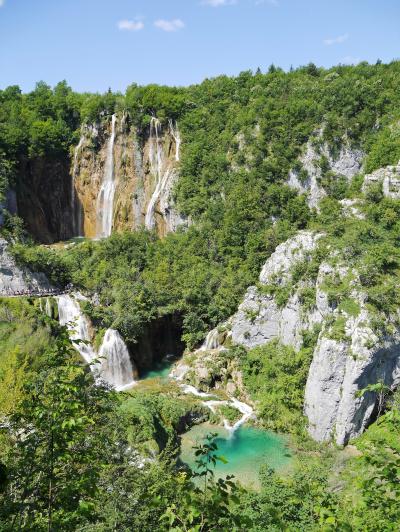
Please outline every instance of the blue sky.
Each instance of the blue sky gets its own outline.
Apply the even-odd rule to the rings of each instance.
[[[32,89],[36,81],[43,80],[52,85],[65,78],[76,91],[104,91],[109,89],[124,91],[130,82],[187,85],[220,74],[236,74],[243,70],[260,68],[265,71],[272,62],[286,69],[311,62],[324,66],[366,60],[373,63],[379,58],[385,62],[400,57],[400,0],[0,0],[0,87],[18,83],[25,92]]]

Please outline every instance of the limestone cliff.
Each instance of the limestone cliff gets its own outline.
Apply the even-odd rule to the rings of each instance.
[[[160,236],[175,230],[183,221],[175,210],[172,195],[172,190],[178,176],[177,166],[179,162],[180,136],[176,125],[169,121],[167,125],[162,125],[156,118],[152,119],[148,130],[140,136],[127,115],[116,116],[115,133],[110,147],[111,125],[109,118],[104,118],[97,124],[87,125],[82,128],[82,135],[79,143],[75,150],[71,172],[74,189],[74,200],[73,207],[76,233],[89,237],[99,236],[98,225],[102,215],[99,197],[111,150],[113,178],[115,183],[115,192],[113,200],[112,227],[113,231],[138,229],[141,225],[151,229],[155,228]]]
[[[345,178],[348,181],[358,173],[360,172],[364,153],[360,150],[351,148],[345,140],[338,153],[333,154],[326,143],[321,141],[321,131],[316,136],[310,139],[305,146],[304,153],[300,156],[298,168],[291,170],[288,180],[288,185],[302,193],[308,194],[308,203],[311,208],[317,208],[321,199],[327,195],[324,185],[324,177],[335,179]]]
[[[53,290],[46,276],[42,273],[33,273],[27,268],[18,266],[15,260],[8,250],[8,242],[0,237],[0,296],[39,295],[46,293],[51,293]]]
[[[380,168],[370,174],[364,175],[363,192],[365,192],[373,185],[381,185],[384,196],[394,199],[400,199],[400,162],[396,165],[392,165]]]
[[[73,235],[71,204],[71,180],[69,174],[69,160],[67,156],[61,155],[57,157],[43,158],[21,161],[18,179],[16,185],[16,193],[17,213],[24,221],[27,229],[39,242],[50,243],[56,241],[70,239]]]
[[[376,315],[367,304],[357,272],[342,262],[336,252],[328,248],[324,260],[317,262],[316,276],[295,277],[295,271],[305,271],[304,264],[313,260],[313,256],[324,235],[303,231],[278,247],[265,264],[260,275],[259,285],[249,288],[235,315],[231,317],[221,330],[216,329],[210,333],[202,349],[210,353],[218,352],[230,343],[250,348],[265,344],[273,340],[292,346],[297,350],[301,348],[305,331],[316,330],[318,335],[305,391],[304,411],[308,419],[309,434],[318,441],[334,440],[339,444],[345,444],[352,438],[359,435],[373,418],[377,400],[376,394],[368,393],[360,397],[356,393],[370,384],[380,381],[393,388],[400,383],[400,321],[394,319],[385,330],[384,335],[376,330]],[[338,305],[329,293],[329,285],[339,283],[348,286],[346,304]],[[210,380],[210,370],[199,364],[196,356],[191,369],[198,373],[191,379],[198,384]],[[224,334],[220,333],[222,329],[229,330]]]

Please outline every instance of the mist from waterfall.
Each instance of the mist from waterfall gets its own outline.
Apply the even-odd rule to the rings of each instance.
[[[150,124],[149,152],[150,170],[156,180],[156,186],[148,204],[145,217],[145,227],[151,231],[155,225],[155,207],[162,197],[168,197],[169,195],[173,180],[176,174],[174,167],[169,164],[165,156],[163,148],[163,141],[160,120],[152,116]],[[179,162],[179,156],[181,139],[177,124],[174,128],[172,121],[170,119],[169,124],[170,133],[175,141],[175,160]]]
[[[126,345],[118,331],[113,329],[108,329],[105,334],[102,344],[99,351],[100,365],[100,374],[102,379],[114,387],[119,391],[132,387],[135,383],[134,378],[134,372],[128,349]]]
[[[124,341],[119,332],[113,329],[107,329],[104,336],[98,355],[91,344],[90,325],[89,321],[83,313],[78,302],[87,299],[78,292],[72,295],[68,294],[57,296],[59,319],[60,324],[66,326],[71,340],[75,349],[78,351],[86,363],[90,364],[90,368],[96,377],[106,382],[119,391],[132,387],[135,383],[134,376],[134,368],[131,361],[128,349]],[[80,339],[83,342],[75,342]]]
[[[104,238],[110,236],[112,231],[113,215],[113,208],[115,191],[114,168],[114,151],[115,133],[116,115],[113,113],[111,123],[111,134],[108,141],[103,181],[97,200],[97,223],[96,238]]]

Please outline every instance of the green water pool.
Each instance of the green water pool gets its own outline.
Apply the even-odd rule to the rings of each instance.
[[[181,447],[181,460],[195,470],[195,458],[192,446],[202,442],[207,434],[212,432],[218,434],[216,442],[218,446],[218,454],[223,455],[228,461],[227,465],[217,461],[215,472],[216,478],[224,478],[228,475],[234,475],[242,484],[256,489],[260,486],[259,479],[259,472],[262,465],[266,464],[278,472],[282,472],[289,467],[292,459],[287,445],[287,440],[283,437],[274,433],[252,427],[241,426],[233,435],[221,427],[216,427],[207,423],[203,423],[194,427],[182,436]]]
[[[171,358],[167,358],[155,364],[153,368],[149,371],[145,372],[140,376],[140,380],[159,378],[163,380],[167,380],[173,363],[175,359]]]

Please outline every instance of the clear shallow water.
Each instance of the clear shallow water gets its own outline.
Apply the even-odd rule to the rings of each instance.
[[[149,371],[145,372],[140,376],[140,380],[159,378],[163,380],[167,380],[173,363],[177,359],[168,358],[164,358],[163,360],[155,364],[153,368]]]
[[[219,434],[216,441],[218,448],[217,454],[222,455],[229,461],[226,465],[218,461],[215,470],[216,477],[224,478],[228,475],[232,474],[243,484],[257,489],[260,485],[258,476],[261,466],[267,463],[273,470],[282,471],[290,465],[291,461],[290,453],[287,447],[285,438],[274,433],[251,427],[242,426],[232,435],[226,430],[206,423],[194,427],[188,432],[182,435],[181,460],[195,470],[195,458],[192,446],[204,441],[205,436],[211,432]]]

